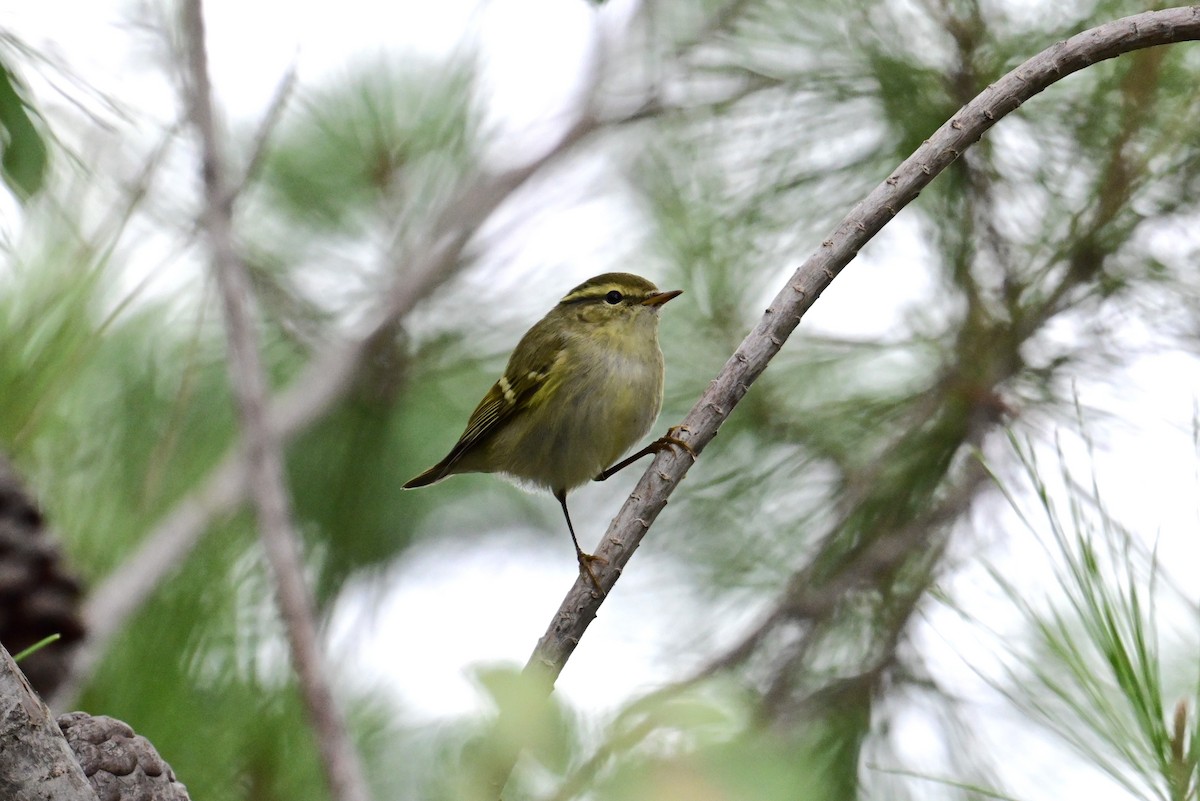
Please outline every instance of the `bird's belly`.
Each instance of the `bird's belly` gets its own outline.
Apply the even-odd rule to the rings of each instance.
[[[628,360],[620,360],[620,364],[600,363],[569,384],[560,386],[551,404],[540,413],[527,415],[522,425],[514,425],[493,443],[492,453],[505,472],[515,477],[552,490],[568,490],[585,483],[615,462],[649,431],[659,413],[662,375],[660,366],[635,364]],[[508,455],[524,454],[519,460]]]

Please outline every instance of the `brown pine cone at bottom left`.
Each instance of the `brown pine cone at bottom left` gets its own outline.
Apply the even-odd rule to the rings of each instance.
[[[58,716],[57,723],[100,801],[190,801],[186,787],[176,779],[172,770],[146,738],[138,735],[124,722],[105,716],[92,716],[82,712],[73,712]]]

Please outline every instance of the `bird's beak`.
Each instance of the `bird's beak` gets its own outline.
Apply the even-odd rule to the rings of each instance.
[[[672,299],[682,294],[683,290],[671,290],[673,291],[659,292],[651,295],[642,301],[640,305],[651,306],[660,306],[666,303]]]

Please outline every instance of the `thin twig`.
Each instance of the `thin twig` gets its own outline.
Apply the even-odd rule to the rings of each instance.
[[[249,149],[249,157],[236,184],[230,190],[232,198],[239,197],[252,180],[256,178],[268,151],[272,136],[281,121],[295,90],[298,80],[298,65],[293,62],[275,89],[266,111],[256,128],[252,143]]]
[[[205,42],[205,28],[201,0],[190,0],[183,5],[183,24],[187,54],[186,102],[200,142],[205,204],[203,219],[212,253],[213,267],[225,317],[230,377],[246,452],[248,486],[257,511],[260,537],[275,584],[275,591],[303,701],[311,721],[325,777],[334,801],[370,801],[365,774],[326,676],[315,619],[315,604],[304,578],[304,569],[284,474],[281,439],[268,420],[268,386],[257,341],[253,288],[245,265],[237,253],[233,238],[232,197],[228,194],[227,175],[215,121]]]
[[[1147,47],[1200,39],[1200,6],[1142,13],[1092,28],[1044,50],[988,87],[950,119],[863,200],[841,222],[785,284],[752,332],[747,336],[684,419],[683,436],[696,454],[700,453],[821,294],[864,245],[935,177],[1000,119],[1055,82],[1094,63]],[[596,553],[602,559],[596,572],[605,594],[610,593],[626,564],[692,464],[692,456],[669,449],[658,454],[610,525]],[[526,673],[541,680],[548,692],[607,596],[595,592],[590,581],[581,578],[572,586],[526,665]],[[496,765],[491,778],[498,789],[506,783],[518,754],[514,748],[511,763]]]

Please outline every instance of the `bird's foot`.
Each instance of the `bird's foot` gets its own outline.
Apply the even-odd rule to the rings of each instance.
[[[609,562],[604,558],[599,556],[578,551],[577,554],[581,574],[585,575],[588,577],[601,598],[605,597],[606,593],[601,586],[597,577],[592,568],[592,563],[598,563],[606,566]]]
[[[697,458],[697,453],[688,443],[678,438],[677,434],[684,432],[690,433],[690,429],[686,425],[671,426],[665,435],[652,443],[652,447],[656,453],[671,447],[678,447],[684,449],[691,457],[694,462]]]
[[[697,458],[697,453],[688,443],[678,438],[675,434],[691,431],[686,426],[680,425],[669,428],[667,434],[651,443],[646,447],[614,465],[604,470],[594,477],[593,481],[604,481],[621,470],[645,456],[658,453],[670,447],[678,447],[688,452],[694,462]]]

